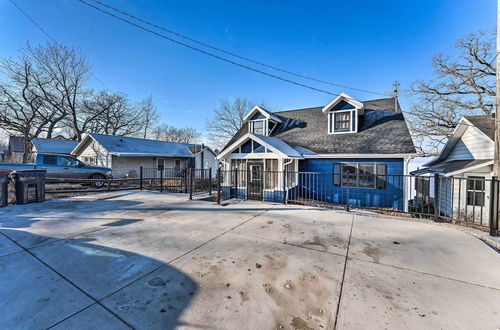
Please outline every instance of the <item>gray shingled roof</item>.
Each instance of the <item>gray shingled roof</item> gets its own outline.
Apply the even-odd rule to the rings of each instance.
[[[495,120],[493,117],[486,115],[483,115],[479,116],[466,116],[464,117],[480,130],[493,140],[495,139],[494,134],[495,136]]]
[[[188,147],[193,145],[191,144],[179,143],[145,139],[128,137],[117,136],[91,133],[90,136],[105,148],[109,153],[120,156],[151,156],[174,157],[192,157],[192,154]]]
[[[71,154],[72,150],[77,146],[78,142],[73,140],[54,139],[38,138],[33,138],[32,141],[34,147],[38,153],[48,153],[67,154]]]
[[[328,124],[327,115],[322,112],[323,107],[319,107],[273,112],[282,119],[282,123],[271,136],[281,139],[292,146],[299,146],[320,154],[386,154],[415,153],[416,151],[406,123],[403,114],[395,110],[394,98],[372,100],[364,102],[364,115],[359,117],[359,128],[357,133],[349,134],[328,134]],[[248,132],[248,123],[244,123],[242,127],[229,142],[224,149],[240,138]],[[399,104],[397,104],[398,110],[400,110]]]

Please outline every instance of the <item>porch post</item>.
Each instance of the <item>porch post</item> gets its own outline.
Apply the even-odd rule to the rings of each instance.
[[[286,195],[286,174],[287,176],[286,170],[284,165],[283,168],[283,204],[286,204],[287,200]]]
[[[440,182],[440,175],[437,173],[435,173],[434,176],[434,220],[436,223],[439,219],[440,198],[439,196],[440,192],[440,186],[439,188]]]
[[[220,166],[217,170],[217,204],[220,204],[221,202],[221,174],[222,176]]]
[[[499,182],[497,177],[493,176],[491,180],[489,206],[489,234],[492,236],[498,236],[498,200],[499,202],[498,193],[499,193],[498,188]]]

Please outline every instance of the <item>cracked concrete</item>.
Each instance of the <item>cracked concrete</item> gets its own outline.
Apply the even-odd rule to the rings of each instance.
[[[232,202],[225,206],[199,201],[187,201],[185,196],[145,192],[120,192],[74,198],[0,209],[0,324],[6,328],[35,328],[184,329],[359,329],[401,328],[480,329],[500,328],[500,255],[477,238],[449,228],[387,218],[363,216],[332,210],[254,202]]]

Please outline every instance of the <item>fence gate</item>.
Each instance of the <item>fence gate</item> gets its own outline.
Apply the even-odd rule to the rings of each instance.
[[[191,200],[194,195],[208,194],[212,194],[213,187],[216,182],[213,182],[213,178],[211,169],[197,169],[189,168],[186,172],[186,190],[189,194]]]

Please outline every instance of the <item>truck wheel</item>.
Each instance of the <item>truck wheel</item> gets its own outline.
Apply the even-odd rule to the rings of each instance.
[[[102,181],[96,181],[92,182],[92,185],[96,188],[101,188],[105,185],[105,181],[103,181],[107,178],[104,175],[100,174],[95,174],[90,178],[97,180],[104,180]]]

